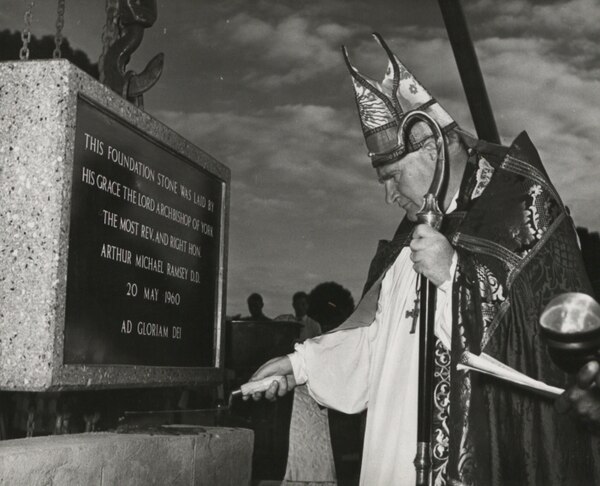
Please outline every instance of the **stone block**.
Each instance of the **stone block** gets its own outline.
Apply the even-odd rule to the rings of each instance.
[[[89,433],[0,441],[0,486],[45,486],[50,484],[56,486],[164,486],[241,486],[250,484],[253,443],[253,432],[246,429],[195,427],[170,428],[166,433],[141,434]]]
[[[221,325],[225,305],[223,288],[226,271],[226,252],[230,170],[147,114],[123,99],[65,60],[0,62],[0,208],[0,349],[0,390],[21,391],[42,391],[68,389],[171,385],[216,382],[221,379]],[[217,299],[219,309],[215,324],[212,365],[206,367],[123,365],[68,365],[64,359],[65,317],[74,150],[78,100],[82,96],[106,110],[145,136],[150,137],[195,165],[227,182],[223,202],[223,246],[219,270],[221,278]]]

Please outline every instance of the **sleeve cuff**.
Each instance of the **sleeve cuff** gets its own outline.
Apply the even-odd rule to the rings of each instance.
[[[305,345],[300,343],[295,345],[295,352],[287,355],[291,363],[292,368],[295,380],[297,385],[302,385],[307,382],[308,378],[306,371],[305,363],[304,358],[302,352]]]
[[[455,250],[453,253],[451,265],[449,271],[450,277],[437,288],[445,293],[447,293],[451,289],[453,280],[454,280],[454,276],[456,269],[458,258],[457,252]]]

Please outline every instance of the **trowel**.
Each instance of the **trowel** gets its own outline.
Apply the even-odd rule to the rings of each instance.
[[[211,408],[184,410],[126,411],[119,421],[117,432],[127,433],[156,428],[165,429],[178,429],[202,426],[227,426],[238,427],[248,425],[249,419],[231,414],[234,397],[249,395],[267,390],[273,382],[280,382],[285,378],[280,375],[275,375],[260,380],[248,382],[230,393],[227,403]]]

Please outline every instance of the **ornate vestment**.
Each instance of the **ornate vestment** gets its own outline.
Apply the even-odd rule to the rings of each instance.
[[[438,445],[445,444],[433,465],[446,479],[438,478],[439,484],[488,486],[495,485],[557,485],[600,484],[600,451],[595,439],[571,417],[556,414],[552,401],[479,373],[456,370],[464,350],[477,354],[484,352],[532,378],[560,387],[568,387],[568,376],[555,366],[539,333],[538,319],[546,304],[560,292],[591,292],[580,254],[572,221],[545,171],[537,153],[527,134],[522,132],[508,149],[465,137],[470,156],[459,193],[457,210],[446,217],[442,230],[457,251],[458,263],[453,286],[453,330],[451,355],[442,358],[436,379],[450,404],[435,425]],[[405,219],[391,242],[381,242],[371,265],[365,291],[366,295],[409,241],[413,225]]]

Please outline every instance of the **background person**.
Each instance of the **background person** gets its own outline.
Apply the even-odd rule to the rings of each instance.
[[[308,339],[321,335],[321,327],[319,323],[307,315],[309,305],[307,292],[299,291],[294,294],[292,300],[292,304],[295,314],[286,314],[276,317],[275,320],[293,320],[301,323],[302,325],[299,336],[298,341],[302,342]]]
[[[261,295],[257,293],[252,293],[247,299],[247,303],[250,315],[241,318],[241,320],[265,321],[269,321],[272,319],[263,314],[264,301]]]

